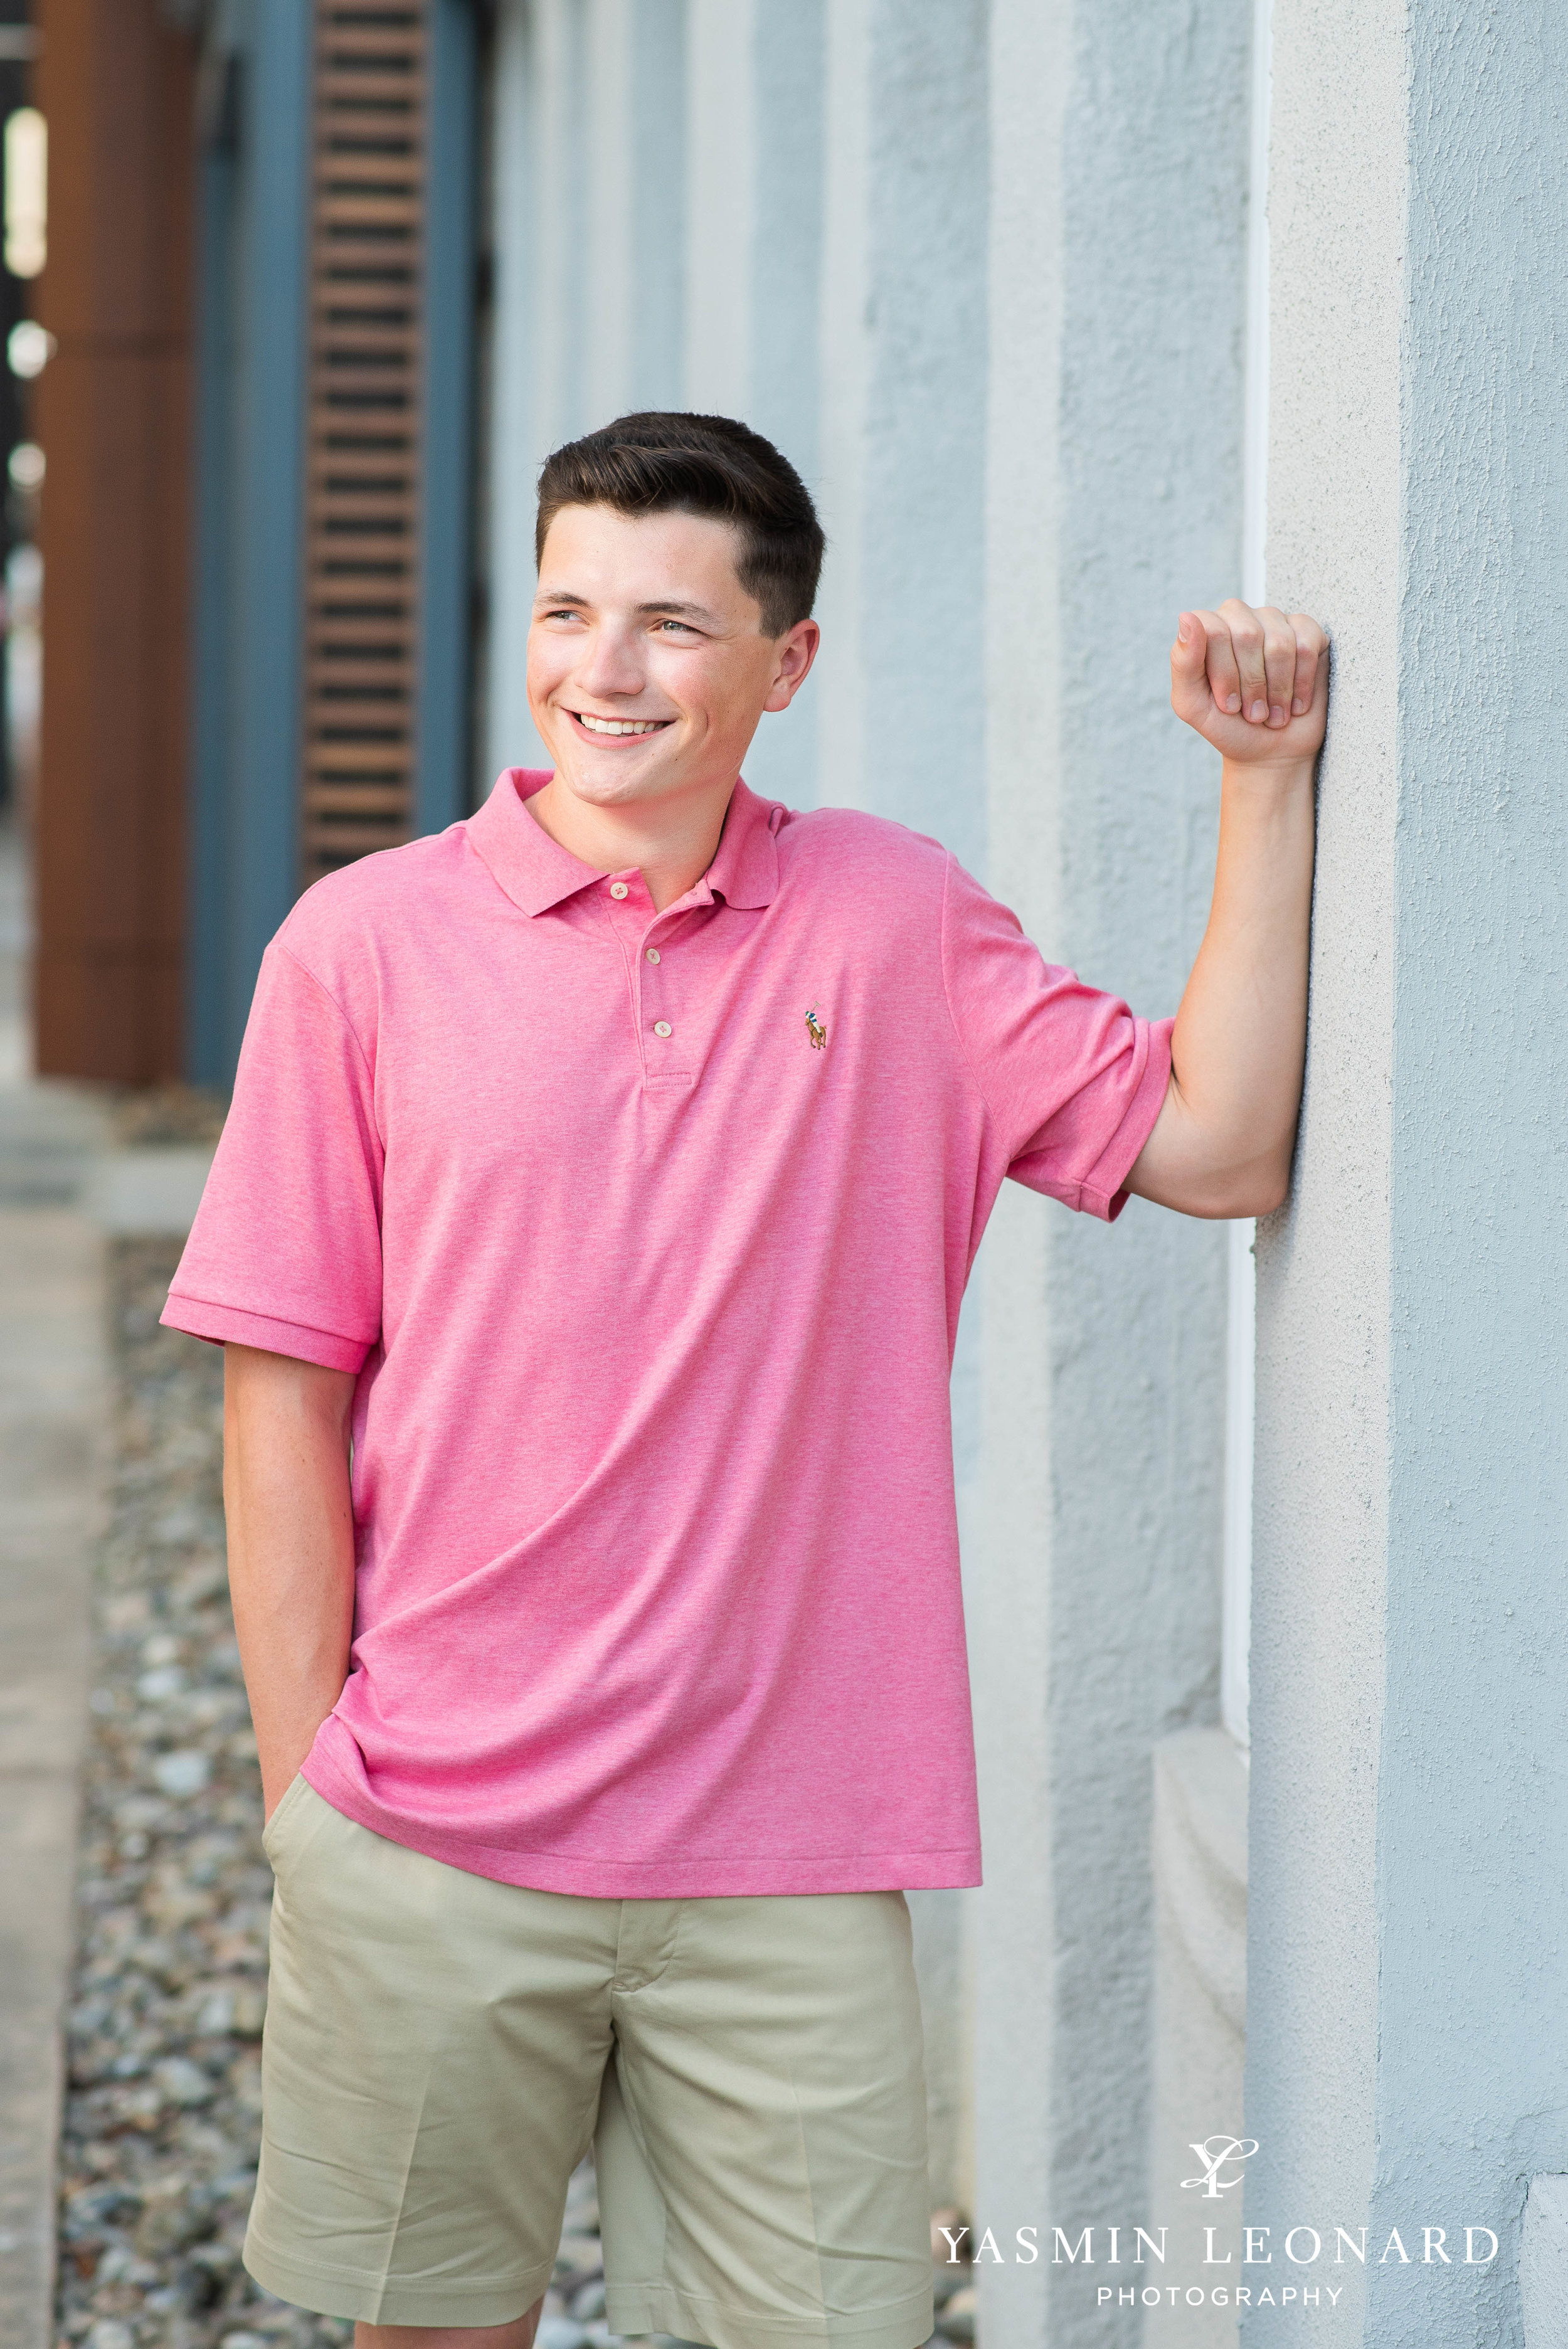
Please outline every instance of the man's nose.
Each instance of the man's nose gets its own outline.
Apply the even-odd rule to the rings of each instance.
[[[645,669],[634,637],[625,631],[602,627],[594,631],[578,676],[583,690],[605,696],[633,697],[644,689]]]

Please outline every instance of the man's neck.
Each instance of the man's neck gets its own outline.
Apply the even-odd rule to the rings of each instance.
[[[640,868],[656,910],[661,912],[693,887],[714,861],[735,781],[673,801],[634,803],[622,807],[601,807],[575,797],[557,774],[523,803],[550,836],[583,862],[603,873]]]

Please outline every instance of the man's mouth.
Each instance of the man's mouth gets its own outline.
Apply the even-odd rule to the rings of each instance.
[[[568,712],[588,733],[603,738],[619,738],[646,736],[663,730],[674,721],[666,719],[606,719],[580,710]]]

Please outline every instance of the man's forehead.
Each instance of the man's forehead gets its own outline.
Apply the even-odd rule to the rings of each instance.
[[[552,521],[542,550],[539,594],[544,600],[597,600],[613,592],[614,599],[669,609],[675,603],[712,612],[716,602],[750,601],[738,576],[740,534],[734,525],[721,518],[669,511],[632,516],[602,505],[562,506]]]

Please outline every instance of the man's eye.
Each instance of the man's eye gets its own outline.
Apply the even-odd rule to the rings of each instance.
[[[656,624],[657,629],[694,635],[697,633],[690,625],[674,618],[665,618]]]

